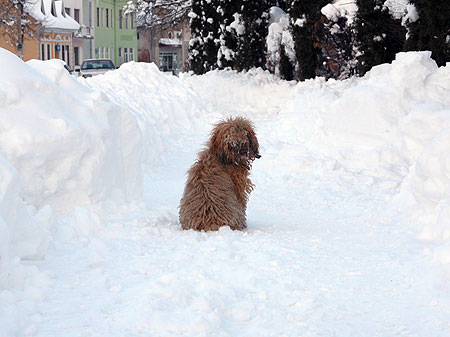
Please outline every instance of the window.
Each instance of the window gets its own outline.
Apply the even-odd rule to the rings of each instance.
[[[124,50],[124,61],[125,63],[128,62],[128,48],[123,48]]]
[[[178,68],[177,61],[177,53],[171,52],[160,52],[159,61],[160,59],[160,69],[163,71],[172,71],[177,69]]]
[[[131,19],[131,29],[134,29],[134,13],[131,13],[130,17]]]
[[[69,49],[69,45],[63,45],[62,48],[63,56],[63,60],[66,62],[67,66],[70,66],[70,58]]]
[[[113,22],[114,22],[113,19],[113,9],[111,9],[110,12],[110,27],[114,27]]]
[[[134,61],[134,50],[133,48],[129,48],[129,61]]]
[[[79,47],[74,47],[74,64],[76,65],[80,65],[79,60]]]
[[[47,59],[50,59],[51,57],[51,51],[50,44],[47,44]]]
[[[97,27],[101,26],[100,25],[100,8],[97,7],[97,14],[96,12],[97,20]]]
[[[121,10],[119,10],[119,28],[122,29],[123,27],[122,23],[123,15],[123,11]]]
[[[70,16],[71,14],[71,9],[66,7],[65,9],[65,13]]]
[[[104,8],[101,8],[101,26],[103,27],[105,22],[105,18],[104,17],[105,13],[104,12]]]
[[[125,16],[125,29],[128,29],[128,20],[129,16],[127,13]]]
[[[74,9],[74,18],[76,22],[80,23],[80,10],[78,9]]]
[[[109,27],[109,10],[110,9],[106,8],[106,27]]]

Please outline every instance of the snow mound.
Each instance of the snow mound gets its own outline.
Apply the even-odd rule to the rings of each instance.
[[[2,66],[0,70],[0,289],[22,283],[17,280],[13,283],[15,272],[21,268],[18,263],[13,263],[17,257],[24,259],[35,259],[44,257],[48,243],[52,212],[57,211],[69,211],[75,206],[102,202],[115,194],[129,201],[140,197],[142,184],[140,131],[136,120],[127,110],[110,102],[101,92],[94,92],[79,84],[63,67],[63,62],[55,60],[41,62],[34,60],[24,63],[6,50],[0,48],[0,58]]]
[[[96,90],[101,91],[107,95],[111,101],[130,111],[138,123],[142,136],[143,157],[146,164],[155,166],[165,161],[165,153],[172,148],[182,147],[180,140],[187,130],[191,129],[193,123],[199,122],[197,117],[205,110],[198,104],[202,101],[193,90],[185,86],[179,78],[161,73],[155,64],[129,62],[121,66],[118,70],[87,79],[79,78],[80,82]],[[143,105],[146,109],[142,109]]]

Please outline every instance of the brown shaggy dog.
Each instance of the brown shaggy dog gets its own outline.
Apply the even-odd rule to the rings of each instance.
[[[227,119],[217,124],[213,130],[206,149],[199,153],[198,159],[188,172],[188,176],[180,207],[180,222],[183,229],[192,229],[200,231],[218,230],[221,226],[228,226],[234,230],[241,230],[246,228],[246,207],[249,195],[254,186],[248,177],[252,162],[256,158],[260,158],[259,151],[259,145],[251,122],[241,117]]]

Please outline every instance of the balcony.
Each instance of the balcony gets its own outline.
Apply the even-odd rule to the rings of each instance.
[[[94,27],[87,27],[83,25],[81,25],[79,30],[75,33],[75,37],[77,38],[92,39],[94,38]]]

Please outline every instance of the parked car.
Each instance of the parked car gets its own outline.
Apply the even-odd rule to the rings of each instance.
[[[80,69],[80,75],[84,77],[85,78],[100,74],[103,74],[111,70],[115,69],[113,62],[109,59],[88,59],[84,61],[83,62]]]

